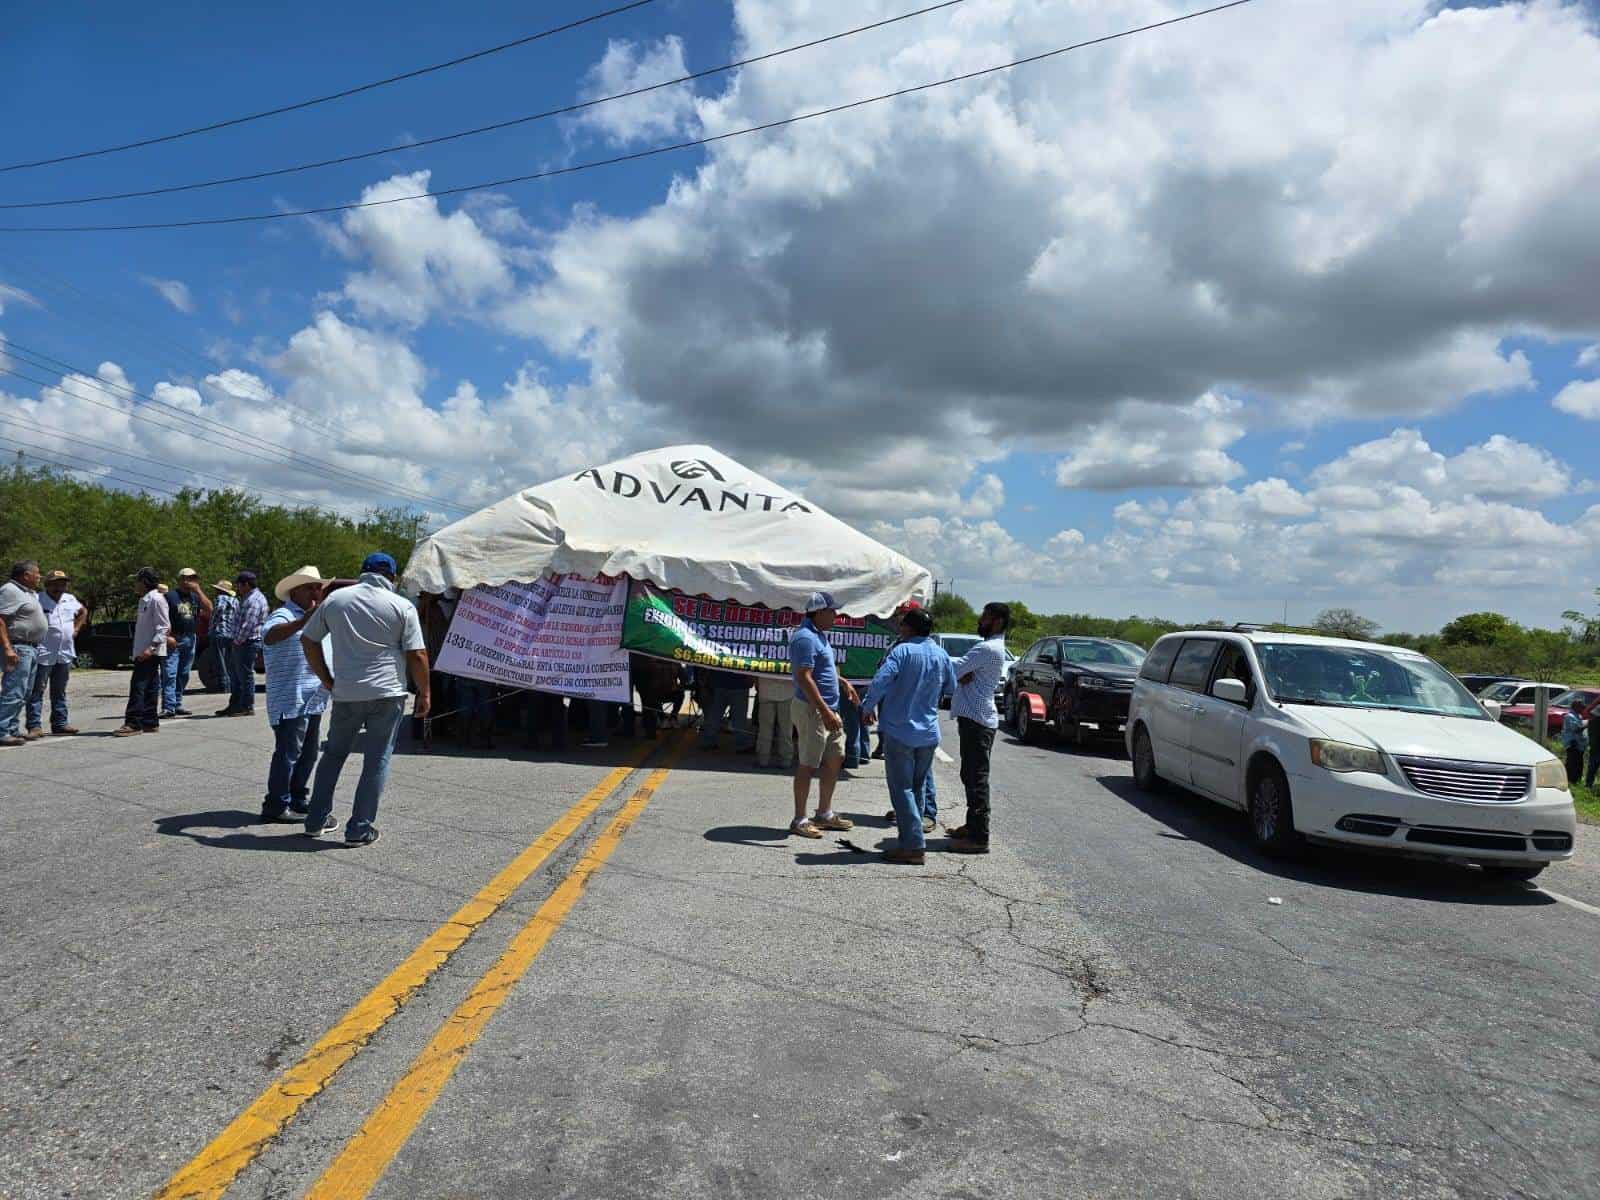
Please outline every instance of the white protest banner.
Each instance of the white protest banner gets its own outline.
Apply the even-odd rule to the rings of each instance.
[[[628,654],[619,647],[628,591],[628,578],[565,576],[544,578],[534,583],[476,587],[462,594],[435,668],[445,673],[575,697],[627,703],[632,701]]]

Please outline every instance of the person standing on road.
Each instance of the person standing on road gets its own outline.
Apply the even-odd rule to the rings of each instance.
[[[239,610],[231,640],[231,654],[229,668],[232,690],[228,705],[217,716],[249,716],[254,714],[256,693],[255,676],[255,663],[262,650],[262,631],[268,612],[267,601],[257,585],[257,576],[254,571],[241,570],[236,577]]]
[[[792,680],[784,676],[760,676],[756,682],[757,722],[756,761],[758,768],[767,768],[774,763],[784,771],[792,770],[794,762],[794,752],[790,714],[790,702],[795,690]]]
[[[416,607],[395,591],[396,563],[387,553],[368,555],[357,583],[329,595],[310,616],[299,638],[308,663],[333,700],[325,752],[316,776],[304,831],[318,838],[338,828],[332,813],[334,788],[358,734],[366,730],[362,770],[345,836],[346,845],[370,845],[380,838],[374,823],[405,705],[407,670],[416,689],[415,716],[426,717],[431,705],[428,657]],[[328,636],[338,676],[331,674],[320,643]]]
[[[208,636],[221,694],[231,697],[232,691],[231,661],[232,637],[237,627],[239,607],[232,582],[220,578],[213,586],[216,593]]]
[[[887,779],[898,828],[898,847],[884,851],[886,861],[917,865],[924,862],[925,831],[922,797],[939,739],[939,708],[941,699],[954,693],[957,684],[949,657],[941,647],[927,639],[932,630],[932,617],[923,609],[907,611],[901,620],[906,639],[892,649],[881,664],[868,691],[863,710],[869,721],[881,713]]]
[[[1005,672],[1005,635],[1011,617],[1008,605],[994,601],[985,606],[978,621],[979,642],[952,666],[958,683],[951,708],[957,722],[960,751],[960,776],[965,789],[967,805],[966,824],[950,832],[949,848],[956,853],[988,854],[990,834],[990,766],[993,743],[1000,722],[993,695]]]
[[[833,813],[832,802],[844,756],[843,723],[837,710],[842,693],[859,702],[853,686],[838,675],[833,649],[822,635],[832,626],[838,612],[832,594],[818,591],[809,597],[805,617],[790,638],[790,659],[794,685],[790,708],[791,725],[798,739],[798,756],[793,785],[794,814],[790,829],[796,835],[814,839],[823,837],[822,829],[849,830],[854,823]],[[808,820],[806,814],[812,777],[818,776],[819,803],[815,817]]]
[[[309,813],[309,785],[317,757],[322,716],[328,702],[328,693],[309,665],[299,635],[324,597],[325,582],[316,566],[307,566],[279,581],[274,592],[283,603],[269,615],[263,629],[263,651],[266,668],[266,705],[268,722],[274,733],[274,747],[261,814],[263,820],[304,819]]]
[[[211,613],[212,605],[199,586],[196,570],[187,567],[180,570],[176,589],[166,593],[172,636],[176,641],[163,663],[163,718],[193,715],[182,705],[194,659],[199,615]]]
[[[750,735],[748,720],[751,677],[742,673],[720,670],[707,670],[705,682],[710,694],[710,702],[703,716],[703,723],[697,746],[701,750],[714,750],[720,747],[720,735],[724,728],[731,729],[735,736],[735,750],[740,753],[754,748],[754,740]]]
[[[1560,727],[1560,740],[1565,752],[1565,767],[1569,780],[1575,781],[1582,776],[1584,765],[1584,755],[1587,741],[1586,716],[1579,701],[1574,701],[1563,715]]]
[[[75,638],[87,622],[88,610],[66,589],[70,578],[63,570],[53,570],[44,579],[44,591],[39,600],[46,619],[47,631],[38,653],[33,687],[27,702],[28,736],[42,736],[44,698],[47,685],[50,693],[51,718],[50,733],[54,736],[71,736],[79,731],[70,724],[67,695],[70,673],[75,661]]]
[[[1586,720],[1588,763],[1584,779],[1585,786],[1591,789],[1595,786],[1596,775],[1600,773],[1600,699],[1589,708]]]
[[[23,736],[21,718],[33,689],[39,651],[47,633],[48,626],[38,595],[40,576],[38,564],[31,559],[13,563],[8,582],[0,587],[0,652],[3,656],[3,674],[0,678],[0,746],[15,747],[44,735],[31,732]]]
[[[163,661],[167,654],[170,631],[170,611],[165,596],[161,591],[159,574],[149,566],[140,569],[135,578],[140,597],[133,639],[133,669],[124,724],[113,735],[122,737],[159,732],[159,718]]]

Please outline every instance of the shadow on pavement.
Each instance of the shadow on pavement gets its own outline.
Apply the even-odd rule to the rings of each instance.
[[[182,836],[204,845],[232,849],[299,853],[341,848],[343,840],[324,840],[305,837],[300,826],[286,822],[265,822],[258,813],[236,810],[213,810],[161,818],[154,823],[158,832],[165,835]],[[197,830],[247,830],[258,826],[275,831],[271,833],[237,832],[209,835]]]
[[[1279,860],[1262,855],[1250,842],[1244,814],[1168,784],[1160,792],[1139,792],[1130,775],[1100,776],[1098,782],[1117,797],[1172,830],[1158,836],[1194,841],[1264,874],[1301,883],[1347,891],[1466,904],[1514,907],[1551,905],[1558,902],[1518,881],[1496,879],[1455,863],[1429,861],[1330,846],[1307,845],[1298,858]]]
[[[703,839],[717,843],[745,845],[759,848],[781,848],[792,836],[786,827],[778,827],[747,825],[731,825],[712,828],[704,832]]]

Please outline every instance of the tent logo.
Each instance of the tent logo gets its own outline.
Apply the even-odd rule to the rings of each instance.
[[[713,466],[705,460],[675,460],[670,463],[670,468],[674,475],[683,479],[697,479],[708,475],[720,482],[726,482],[725,477]]]

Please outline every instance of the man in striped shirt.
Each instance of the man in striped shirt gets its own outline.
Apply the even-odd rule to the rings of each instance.
[[[216,593],[208,636],[216,671],[220,692],[231,697],[232,689],[231,669],[232,637],[237,625],[239,607],[233,583],[225,579],[220,579],[213,585]]]
[[[229,704],[217,716],[247,716],[254,714],[256,693],[255,676],[255,662],[262,649],[262,628],[268,615],[267,601],[257,585],[257,576],[254,571],[241,570],[235,580],[239,595],[239,612],[232,638],[232,656],[229,666],[232,688]]]
[[[275,591],[282,603],[262,625],[267,682],[266,702],[268,723],[274,731],[275,743],[262,810],[263,821],[302,820],[309,809],[309,786],[318,751],[322,715],[328,703],[328,694],[308,663],[298,634],[323,598],[324,582],[316,566],[307,566],[278,582]]]

